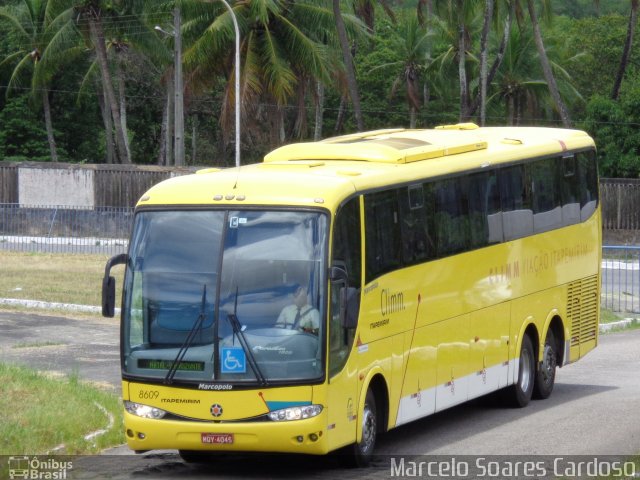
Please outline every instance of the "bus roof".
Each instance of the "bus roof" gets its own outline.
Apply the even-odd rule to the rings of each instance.
[[[279,148],[266,155],[263,162],[238,168],[201,170],[198,174],[170,179],[151,188],[141,199],[138,205],[235,205],[240,209],[243,205],[316,206],[335,208],[348,196],[358,191],[364,191],[398,183],[405,183],[485,168],[526,158],[536,158],[595,146],[592,139],[585,132],[576,130],[534,127],[490,127],[480,128],[473,124],[459,124],[420,130],[394,129],[380,130],[330,138],[319,142],[290,144]]]

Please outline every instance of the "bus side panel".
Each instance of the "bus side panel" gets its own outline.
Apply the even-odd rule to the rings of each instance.
[[[436,405],[436,377],[438,341],[437,334],[437,328],[433,326],[426,326],[406,333],[405,341],[408,349],[408,358],[406,364],[406,369],[402,376],[403,382],[401,386],[402,391],[397,414],[396,426],[434,413]]]
[[[434,326],[438,340],[437,359],[437,370],[436,411],[440,411],[468,400],[468,387],[471,370],[469,362],[469,325],[470,315],[463,315],[439,323]]]
[[[469,399],[480,396],[508,385],[509,357],[509,339],[510,305],[507,301],[500,304],[471,313],[469,338],[470,346],[470,363],[472,370],[469,386]]]

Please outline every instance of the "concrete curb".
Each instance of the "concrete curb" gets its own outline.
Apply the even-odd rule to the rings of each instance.
[[[15,306],[38,309],[54,309],[67,310],[72,312],[95,313],[101,314],[102,310],[101,307],[95,306],[82,305],[62,303],[18,299],[0,298],[0,305]],[[116,307],[115,312],[116,316],[120,314],[120,309]]]
[[[633,325],[640,324],[640,319],[636,318],[627,318],[622,320],[603,324],[601,323],[599,326],[599,330],[602,334],[610,331],[615,328],[625,328]]]

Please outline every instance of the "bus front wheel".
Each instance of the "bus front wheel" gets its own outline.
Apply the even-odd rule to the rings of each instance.
[[[557,346],[553,332],[549,329],[545,342],[542,361],[537,365],[533,396],[535,399],[545,399],[550,396],[554,387],[557,362]]]
[[[364,405],[360,419],[361,436],[361,440],[342,450],[341,461],[345,466],[352,467],[365,467],[370,464],[373,454],[377,437],[378,426],[377,409],[375,396],[371,388],[369,388],[366,395]]]
[[[515,407],[521,408],[527,406],[532,397],[534,387],[536,370],[535,365],[535,359],[533,345],[529,336],[525,335],[522,342],[519,360],[518,376],[516,384],[511,387],[509,398],[511,404]]]

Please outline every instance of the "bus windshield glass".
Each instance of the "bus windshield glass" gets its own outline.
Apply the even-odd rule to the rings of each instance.
[[[142,211],[136,215],[125,282],[123,325],[123,361],[125,375],[166,382],[214,382],[254,384],[281,383],[319,379],[324,375],[322,348],[326,321],[324,296],[327,226],[326,215],[320,212],[272,210],[174,210],[170,211]]]

